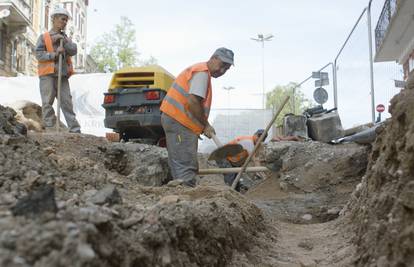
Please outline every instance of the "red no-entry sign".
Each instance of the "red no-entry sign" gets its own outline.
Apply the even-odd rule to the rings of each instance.
[[[378,104],[376,107],[376,111],[380,113],[384,112],[385,110],[385,106],[382,104]]]

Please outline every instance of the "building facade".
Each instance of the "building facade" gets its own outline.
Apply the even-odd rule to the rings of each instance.
[[[37,63],[34,51],[38,36],[51,28],[51,24],[50,13],[55,7],[60,6],[65,8],[72,14],[72,18],[69,22],[66,31],[69,36],[78,44],[78,54],[73,59],[74,66],[77,73],[82,73],[89,72],[86,66],[92,64],[87,64],[86,40],[87,36],[86,28],[87,24],[87,16],[88,0],[0,0],[0,76],[36,75],[37,69]]]
[[[33,73],[32,65],[33,51],[36,40],[36,35],[32,27],[33,22],[36,15],[34,12],[36,9],[37,0],[0,0],[0,76],[13,76],[29,74]]]
[[[414,70],[414,4],[414,0],[386,0],[375,30],[376,48],[375,62],[396,61],[403,66],[405,80]]]

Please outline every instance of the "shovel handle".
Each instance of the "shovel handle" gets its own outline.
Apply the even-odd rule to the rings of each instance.
[[[212,134],[212,138],[217,147],[222,147],[222,144],[215,134]]]

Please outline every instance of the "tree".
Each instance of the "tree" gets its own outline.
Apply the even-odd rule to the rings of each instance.
[[[289,101],[281,112],[276,121],[276,125],[281,125],[283,121],[283,118],[285,115],[290,113],[298,115],[298,114],[302,114],[304,110],[312,106],[313,105],[312,101],[306,98],[302,91],[300,87],[297,87],[297,83],[291,82],[286,85],[278,85],[270,92],[266,93],[266,108],[275,110],[281,106],[283,101],[287,95],[291,97]],[[293,91],[295,91],[295,97],[293,97]]]
[[[98,66],[98,70],[104,72],[112,72],[125,67],[143,65],[156,64],[156,59],[151,57],[149,60],[139,60],[139,53],[136,48],[136,32],[134,28],[134,25],[128,17],[121,17],[120,23],[115,25],[114,29],[110,32],[102,35],[91,49],[91,55],[97,64]]]

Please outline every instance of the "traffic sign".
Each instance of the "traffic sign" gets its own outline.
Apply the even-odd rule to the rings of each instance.
[[[376,107],[376,111],[380,113],[384,112],[385,110],[385,106],[382,104],[378,104]]]
[[[314,99],[317,103],[322,105],[323,104],[327,102],[328,98],[328,94],[326,90],[323,88],[322,87],[315,89],[315,90],[313,94]]]
[[[315,87],[319,87],[329,85],[329,79],[322,79],[318,80],[315,80]]]
[[[312,78],[319,79],[328,79],[329,75],[328,76],[328,72],[312,72]]]

